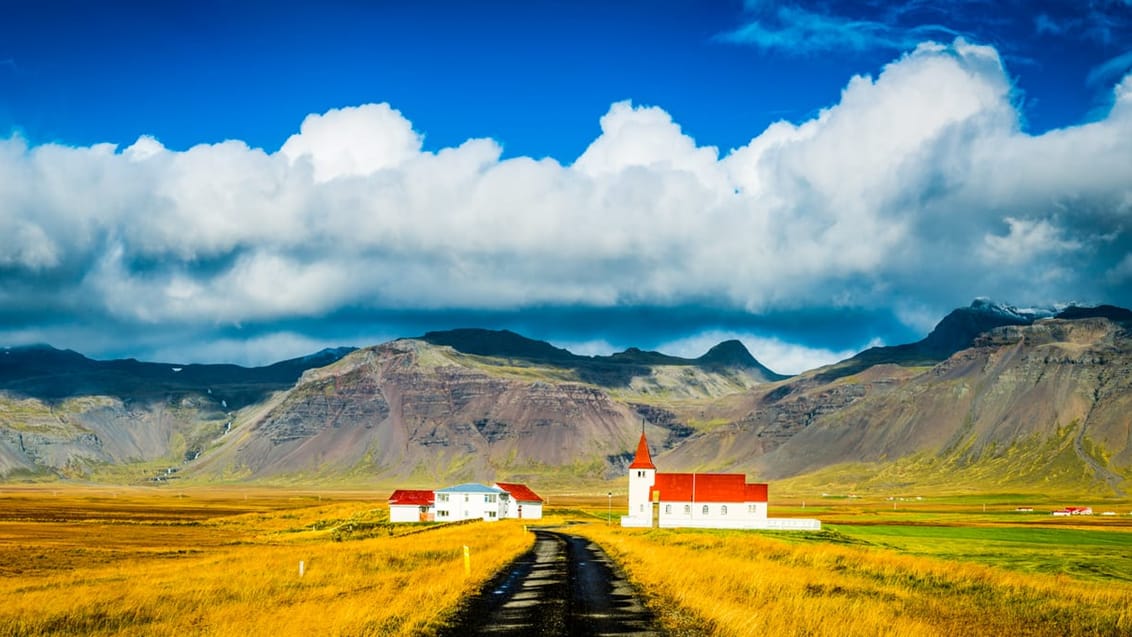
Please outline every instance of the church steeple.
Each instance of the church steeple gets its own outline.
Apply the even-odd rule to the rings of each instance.
[[[629,466],[630,469],[651,469],[655,470],[656,468],[651,459],[651,455],[649,451],[645,434],[642,432],[640,440],[637,447],[636,454],[632,462]]]

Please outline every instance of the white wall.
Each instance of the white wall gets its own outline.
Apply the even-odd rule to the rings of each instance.
[[[508,508],[507,517],[513,518],[532,519],[542,519],[542,510],[543,504],[540,502],[519,502],[512,500]],[[521,505],[521,517],[519,509]]]
[[[389,512],[390,522],[394,523],[419,522],[421,516],[420,509],[420,505],[389,505]]]
[[[649,498],[651,488],[655,482],[656,469],[629,469],[628,517],[636,521],[626,524],[623,517],[622,526],[651,526],[651,512]]]
[[[732,529],[787,530],[821,530],[821,522],[815,519],[767,518],[767,503],[700,503],[670,502],[660,501],[659,506],[658,526],[662,528],[709,528]],[[645,514],[625,516],[621,518],[621,526],[626,527],[651,527],[651,516],[649,507],[646,503]],[[722,512],[725,505],[727,513]],[[706,505],[707,513],[703,512]]]
[[[660,501],[659,518],[660,525],[664,526],[666,522],[692,522],[696,520],[702,520],[726,522],[763,520],[767,518],[767,503],[758,502],[752,503],[697,503],[693,504],[684,502]]]
[[[496,521],[507,516],[509,498],[503,498],[498,494],[490,494],[479,492],[464,493],[460,492],[437,492],[436,497],[436,522],[449,522],[476,519],[482,519],[486,521]]]

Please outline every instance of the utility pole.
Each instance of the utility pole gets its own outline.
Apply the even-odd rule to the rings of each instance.
[[[612,494],[610,490],[607,494],[608,496],[607,520],[607,526],[611,526],[611,502]]]

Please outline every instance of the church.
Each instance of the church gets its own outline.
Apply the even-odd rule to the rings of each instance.
[[[820,530],[821,522],[815,519],[768,518],[768,485],[764,483],[747,483],[744,474],[698,473],[658,473],[649,451],[646,436],[642,433],[633,461],[629,466],[629,513],[621,518],[622,527],[754,529],[789,530]]]

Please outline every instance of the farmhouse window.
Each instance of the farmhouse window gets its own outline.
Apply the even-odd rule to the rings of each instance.
[[[670,504],[666,504],[665,507],[665,513],[667,514],[671,514],[672,512],[672,505]]]
[[[644,512],[644,504],[641,504],[639,508],[640,512]]]
[[[438,499],[442,502],[448,502],[449,498],[448,494],[439,494]]]
[[[684,514],[686,515],[690,515],[691,509],[690,505],[686,504],[684,506]]]
[[[721,508],[721,515],[727,515],[728,511],[726,505],[722,505]]]
[[[708,515],[709,513],[709,506],[705,504],[702,508],[702,514],[704,515]]]

